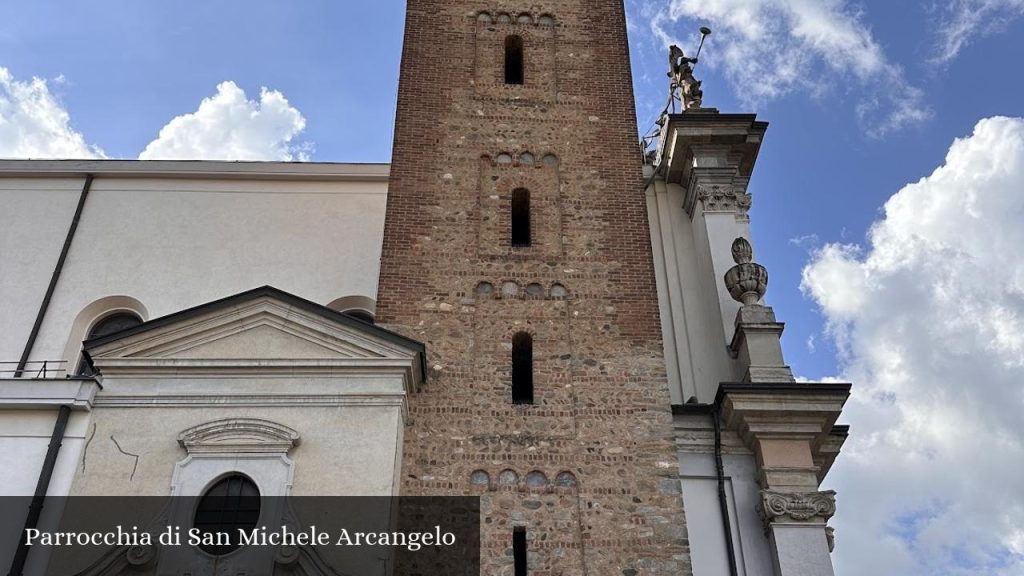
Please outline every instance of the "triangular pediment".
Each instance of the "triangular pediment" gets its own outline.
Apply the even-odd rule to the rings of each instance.
[[[128,367],[179,368],[189,367],[252,368],[322,367],[326,369],[412,365],[422,377],[423,345],[402,336],[272,288],[262,288],[147,322],[139,326],[86,342],[85,349],[94,365],[103,373]]]

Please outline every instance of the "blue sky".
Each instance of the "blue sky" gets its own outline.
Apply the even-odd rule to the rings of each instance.
[[[1024,424],[1024,343],[1015,335],[1024,317],[1024,264],[1013,248],[1024,222],[1021,138],[1024,131],[1024,76],[1017,72],[1024,49],[1024,0],[881,1],[813,0],[627,0],[639,123],[644,131],[666,99],[666,42],[676,40],[692,51],[700,24],[714,28],[696,73],[704,82],[705,104],[727,112],[755,112],[772,123],[754,176],[752,222],[757,258],[772,274],[768,299],[787,326],[784,349],[794,372],[808,378],[855,380],[858,389],[846,416],[856,432],[831,480],[840,491],[839,574],[1009,574],[1024,568],[1024,499],[1017,484],[1002,485],[1019,495],[995,510],[985,506],[976,494],[993,488],[990,477],[1023,480],[1021,465],[1005,468],[1002,461],[1024,455],[1019,430]],[[324,161],[387,162],[390,154],[404,10],[401,0],[366,2],[245,0],[154,2],[123,0],[6,2],[0,24],[0,99],[0,115],[23,113],[6,130],[0,122],[0,156],[104,155],[117,158],[227,155]],[[267,144],[259,149],[233,149],[219,129]],[[952,469],[976,471],[947,486],[932,480]],[[32,130],[41,130],[42,149],[16,147]],[[979,455],[986,443],[1000,445],[992,457]],[[986,397],[1004,398],[1001,407],[985,405]],[[844,502],[864,513],[842,515]],[[929,483],[931,490],[905,489],[915,483]],[[58,139],[45,131],[54,117]],[[66,148],[45,148],[64,137]],[[950,502],[936,513],[934,501]]]

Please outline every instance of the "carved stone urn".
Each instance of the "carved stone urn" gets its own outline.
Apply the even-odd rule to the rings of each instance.
[[[746,239],[740,237],[735,240],[732,246],[732,256],[737,265],[728,270],[724,278],[727,289],[733,298],[745,305],[755,305],[761,300],[766,292],[768,284],[768,273],[765,267],[753,262],[753,252],[752,247]]]

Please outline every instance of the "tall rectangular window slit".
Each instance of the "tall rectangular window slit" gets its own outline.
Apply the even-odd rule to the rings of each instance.
[[[513,533],[514,576],[527,576],[527,546],[526,531],[525,527],[515,527]]]

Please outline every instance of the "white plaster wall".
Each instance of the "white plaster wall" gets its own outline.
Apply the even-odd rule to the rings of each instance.
[[[719,500],[716,468],[713,454],[679,452],[680,470],[694,576],[717,576],[729,573],[727,548]],[[759,489],[756,483],[756,466],[752,455],[725,454],[723,458],[730,523],[739,576],[772,576],[773,556],[756,507],[759,500]]]
[[[695,395],[701,403],[713,403],[719,383],[738,380],[741,371],[727,349],[728,342],[725,326],[730,326],[728,337],[732,335],[731,326],[739,305],[732,301],[724,287],[724,272],[717,274],[724,258],[731,262],[731,244],[734,237],[747,235],[746,225],[736,222],[732,214],[697,214],[693,221],[683,209],[684,191],[681,186],[657,180],[647,190],[649,219],[653,246],[666,359],[673,404],[682,404]],[[705,216],[710,216],[714,222],[712,231],[707,228]],[[722,292],[733,305],[722,302]]]
[[[18,361],[59,254],[82,187],[82,179],[59,178],[13,179],[0,177],[0,217],[4,223],[0,227],[0,323],[4,328],[0,333],[0,362]],[[14,366],[0,364],[0,370],[13,370]],[[9,376],[1,373],[0,377]]]
[[[76,351],[83,334],[71,330],[76,316],[92,302],[113,296],[127,296],[143,303],[149,320],[267,284],[324,305],[345,296],[375,299],[386,202],[386,166],[238,163],[41,162],[0,161],[0,326],[0,362],[18,361],[60,252],[88,171],[97,173],[62,274],[29,360],[61,360],[67,349]],[[4,410],[3,391],[0,387],[0,494],[32,495],[57,414],[55,410]],[[50,494],[67,494],[80,458],[89,415],[75,412],[50,485]],[[393,439],[395,424],[387,419],[373,426],[385,426]],[[384,486],[372,486],[371,493],[381,492]]]
[[[224,418],[256,418],[268,420],[293,428],[300,434],[301,443],[292,449],[288,456],[295,464],[291,494],[296,496],[321,495],[391,496],[396,486],[396,452],[401,450],[402,419],[400,407],[368,406],[160,407],[146,408],[97,407],[92,414],[96,432],[85,453],[83,474],[80,464],[71,495],[129,495],[152,496],[169,495],[175,465],[186,457],[186,451],[177,443],[177,433],[190,427]]]
[[[37,360],[62,358],[75,316],[88,304],[105,296],[126,295],[143,302],[152,319],[263,285],[271,285],[324,305],[345,295],[375,298],[386,201],[386,181],[326,181],[315,179],[175,178],[105,177],[101,174],[95,178],[77,233],[31,358]],[[6,328],[0,335],[0,360],[18,360],[67,231],[84,178],[72,176],[61,178],[27,178],[0,174],[0,201],[6,220],[0,232],[0,315]]]
[[[51,410],[0,410],[0,496],[30,496],[34,493],[58,413],[57,407]],[[89,417],[88,412],[74,410],[69,418],[64,439],[58,456],[48,494],[53,495],[67,495],[84,439]]]

